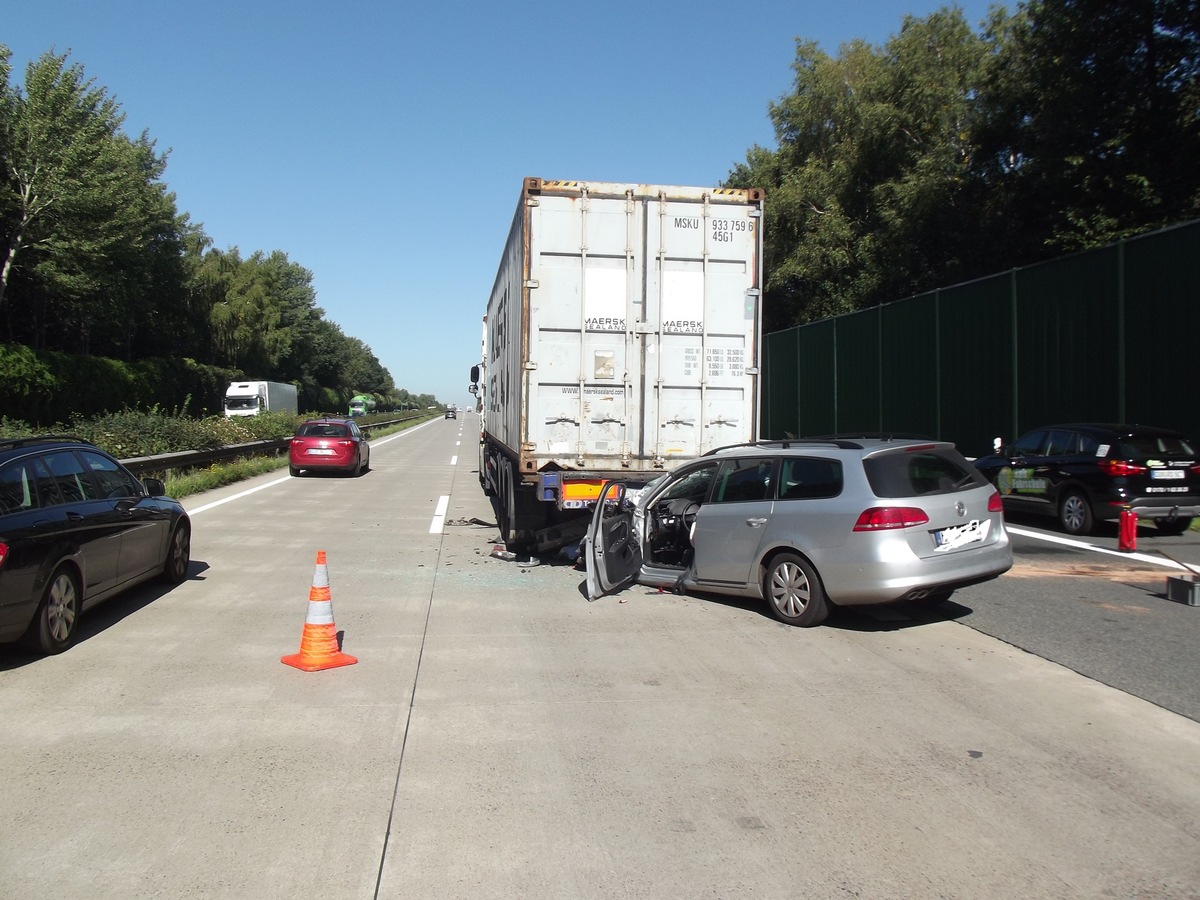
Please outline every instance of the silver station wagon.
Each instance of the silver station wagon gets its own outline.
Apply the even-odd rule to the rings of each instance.
[[[997,489],[949,443],[914,440],[860,439],[805,439],[766,442],[722,448],[678,467],[635,493],[619,481],[607,485],[595,508],[586,543],[588,599],[618,592],[635,582],[685,592],[706,592],[764,599],[778,620],[798,627],[816,626],[826,619],[831,605],[873,605],[905,600],[942,601],[958,588],[997,577],[1012,567],[1012,553]]]

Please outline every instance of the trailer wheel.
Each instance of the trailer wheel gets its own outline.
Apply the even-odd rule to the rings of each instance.
[[[481,487],[485,496],[490,498],[494,497],[495,492],[490,486],[487,476],[488,468],[490,461],[490,456],[486,448],[486,444],[480,444],[479,458],[478,476]]]
[[[547,510],[545,504],[539,502],[531,489],[521,489],[511,461],[505,458],[498,461],[498,484],[497,495],[492,500],[501,537],[509,550],[520,554],[527,553],[531,555],[536,549],[537,531],[546,526]]]
[[[500,489],[498,499],[498,523],[500,527],[502,540],[508,545],[516,542],[516,504],[515,489],[511,463],[506,459],[500,463]]]

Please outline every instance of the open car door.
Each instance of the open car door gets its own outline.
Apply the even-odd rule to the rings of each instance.
[[[589,602],[607,594],[618,592],[633,583],[641,568],[643,557],[640,542],[633,530],[633,513],[631,505],[626,501],[626,485],[621,482],[608,482],[603,488],[597,500],[587,538],[585,559]]]

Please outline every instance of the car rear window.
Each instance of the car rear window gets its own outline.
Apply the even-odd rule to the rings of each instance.
[[[892,452],[864,459],[864,469],[874,494],[881,498],[901,498],[954,492],[988,484],[986,477],[960,455],[939,450]]]
[[[837,460],[818,458],[785,458],[782,462],[782,467],[779,485],[779,496],[780,500],[830,498],[840,495],[843,485],[843,475],[842,464]]]
[[[336,424],[316,423],[309,423],[301,426],[299,433],[302,436],[335,437],[343,437],[347,435],[348,430],[345,426]]]

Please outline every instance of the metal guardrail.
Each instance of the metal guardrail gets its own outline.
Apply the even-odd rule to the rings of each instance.
[[[286,451],[291,438],[273,440],[262,440],[197,451],[185,451],[120,460],[122,464],[137,476],[177,469],[205,466],[216,462],[248,456],[261,456]],[[408,416],[397,419],[375,422],[368,425],[360,424],[359,428],[365,432],[418,419],[423,416]]]
[[[121,460],[122,464],[139,477],[145,474],[183,468],[190,468],[209,465],[215,462],[246,456],[257,456],[278,452],[287,448],[290,439],[257,441],[200,451],[186,451]]]

